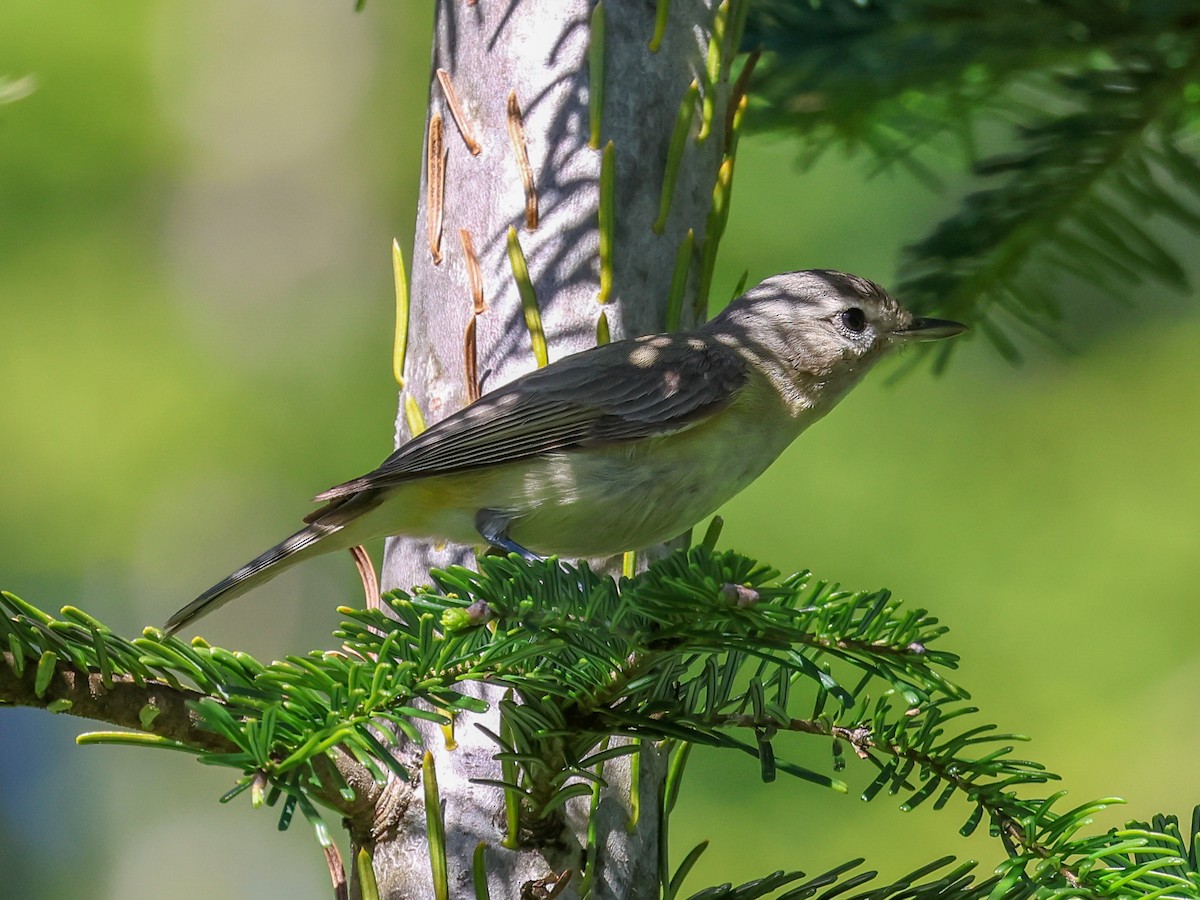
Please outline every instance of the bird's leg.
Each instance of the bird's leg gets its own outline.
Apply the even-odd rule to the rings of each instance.
[[[509,537],[507,532],[512,520],[509,515],[500,510],[490,509],[481,509],[475,515],[475,526],[482,537],[492,546],[510,553],[516,553],[524,559],[530,561],[537,561],[543,558],[518,544]]]

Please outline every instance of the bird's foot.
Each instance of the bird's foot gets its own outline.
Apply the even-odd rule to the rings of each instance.
[[[540,561],[545,559],[517,543],[508,536],[507,532],[512,520],[507,514],[500,510],[488,509],[482,509],[477,512],[475,519],[475,526],[479,533],[491,546],[509,553],[515,553],[528,561]]]

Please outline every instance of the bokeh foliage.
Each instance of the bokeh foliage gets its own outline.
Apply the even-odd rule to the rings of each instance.
[[[71,598],[131,631],[174,608],[305,511],[306,496],[379,461],[390,439],[388,240],[409,234],[422,106],[428,27],[375,2],[360,20],[375,39],[345,45],[337,24],[346,11],[280,8],[270,24],[231,4],[210,5],[186,28],[154,1],[112,8],[12,0],[0,8],[4,74],[36,77],[35,93],[0,110],[0,311],[5,339],[0,419],[6,438],[0,531],[5,585],[33,598]],[[893,583],[951,620],[976,696],[998,721],[1021,726],[1076,791],[1124,793],[1144,820],[1160,807],[1187,807],[1200,788],[1185,761],[1199,737],[1183,702],[1195,685],[1195,528],[1197,405],[1192,361],[1200,334],[1190,308],[1146,288],[1135,312],[1115,308],[1069,278],[1052,291],[1067,317],[1055,335],[1089,351],[1072,362],[1048,356],[1017,334],[1032,363],[1011,371],[966,347],[942,382],[915,380],[892,392],[870,382],[728,510],[728,541],[791,567],[807,565],[859,584]],[[261,896],[263,881],[320,897],[326,892],[308,839],[261,841],[262,817],[206,810],[220,773],[148,758],[131,777],[126,755],[69,749],[70,721],[9,711],[0,733],[0,862],[10,887],[30,895],[155,896],[141,866],[148,846],[180,868],[217,879],[207,847],[221,846],[226,895]],[[1006,122],[1043,115],[1064,88],[1043,76],[955,111],[924,128],[917,127],[940,88],[894,95],[866,163],[824,152],[806,176],[787,171],[806,146],[846,148],[820,135],[743,140],[734,206],[718,281],[731,287],[746,265],[755,278],[796,266],[844,266],[893,286],[896,251],[956,212],[957,197],[933,193],[911,173],[961,187],[954,147],[980,159],[1022,147]],[[759,770],[697,749],[677,835],[715,836],[722,822],[746,840],[713,843],[696,868],[710,879],[794,863],[797,843],[828,865],[844,857],[848,840],[863,840],[890,871],[946,848],[943,815],[898,817],[880,802],[864,807],[828,794],[755,786]],[[247,189],[229,159],[254,139],[353,200],[360,233],[331,235],[332,263],[280,303],[261,286],[264,267],[306,268],[299,245],[208,259],[228,276],[216,289],[179,264],[190,189],[218,208],[230,233],[246,239],[222,181]],[[357,590],[349,566],[316,561],[303,579],[282,582],[210,623],[205,633],[269,658],[328,638],[332,605]],[[240,140],[204,146],[179,123],[193,109],[165,81],[156,50],[184,33],[195,54],[163,52],[184,83],[208,85],[220,107],[238,111],[277,71],[305,88],[270,98],[353,148],[352,156],[325,148],[296,156],[289,143],[245,117]],[[1017,30],[990,44],[981,28],[966,48],[1001,71],[1034,65],[1024,51],[1057,35],[1066,65],[1085,60],[1088,34],[1039,27],[1078,14],[1115,42],[1144,33],[1126,26],[1179,4],[987,4]],[[305,73],[332,80],[364,59],[372,60],[371,94],[350,126],[314,101]],[[232,48],[204,40],[220,28],[245,36],[239,54],[264,65],[220,86],[211,71],[230,67]],[[955,45],[924,42],[890,64],[907,72]],[[876,116],[871,84],[850,85],[843,113]],[[911,5],[840,5],[836,15],[883,16]],[[890,158],[888,136],[906,151],[883,177],[865,180]],[[1192,240],[1173,235],[1166,248],[1187,264]],[[290,31],[299,18],[322,21],[323,35]],[[1049,670],[1070,675],[1070,688],[1048,689]],[[310,297],[333,314],[315,330]],[[281,45],[307,49],[291,62],[271,55]],[[363,310],[351,340],[335,326]],[[58,839],[72,843],[73,865],[53,853]],[[782,813],[790,828],[763,827]]]
[[[1012,742],[1024,739],[980,722],[966,692],[945,677],[958,658],[938,646],[946,630],[923,609],[907,609],[887,591],[847,592],[802,573],[788,577],[745,557],[704,546],[675,554],[619,584],[584,567],[485,556],[476,570],[434,571],[431,589],[387,596],[388,611],[342,609],[350,618],[337,632],[340,648],[269,664],[195,640],[190,646],[151,629],[131,643],[83,612],[68,607],[61,622],[9,594],[0,595],[10,665],[0,673],[6,697],[25,687],[24,703],[46,702],[50,711],[98,716],[86,695],[58,696],[64,675],[166,686],[183,694],[201,732],[213,733],[225,746],[187,736],[154,734],[160,707],[148,702],[139,715],[145,733],[84,734],[80,742],[129,744],[195,752],[200,761],[241,771],[226,801],[250,788],[255,805],[282,803],[279,828],[287,828],[299,807],[327,847],[332,841],[317,805],[353,804],[356,795],[335,768],[340,755],[351,754],[382,787],[391,773],[408,782],[423,719],[452,728],[457,712],[482,712],[488,704],[455,689],[475,680],[506,686],[511,693],[500,705],[500,731],[488,732],[504,765],[502,780],[482,781],[505,790],[514,846],[527,828],[562,815],[565,802],[591,796],[604,777],[604,763],[617,756],[638,756],[644,740],[675,747],[658,817],[664,841],[692,744],[744,751],[757,758],[764,782],[782,772],[844,793],[848,786],[837,777],[851,754],[879,770],[861,796],[900,795],[905,812],[932,800],[934,810],[964,798],[971,810],[960,832],[970,834],[984,822],[1008,853],[994,876],[975,885],[972,862],[946,872],[947,858],[920,867],[897,882],[856,896],[975,897],[1200,896],[1194,830],[1185,838],[1172,818],[1096,834],[1081,834],[1108,799],[1062,809],[1063,792],[1030,797],[1029,789],[1059,778],[1036,762],[1012,757]],[[782,872],[741,886],[704,889],[694,898],[832,897],[872,880],[856,861],[798,885],[804,874]],[[829,744],[826,772],[777,757],[774,737],[792,731]],[[706,843],[660,874],[666,898],[675,898]]]
[[[762,0],[751,14],[744,47],[765,52],[751,91],[758,104],[747,125],[798,135],[802,160],[810,163],[832,146],[867,147],[882,165],[904,164],[933,180],[933,171],[913,157],[915,149],[944,136],[967,156],[979,183],[961,199],[960,209],[904,249],[897,289],[914,308],[971,322],[1009,359],[1019,356],[1013,325],[1053,334],[1062,315],[1062,286],[1081,280],[1115,297],[1127,297],[1149,280],[1181,292],[1189,287],[1183,261],[1146,222],[1158,216],[1200,236],[1200,140],[1200,12],[1187,0],[1046,2],[1013,0],[985,4],[948,0],[778,2]],[[1002,123],[1007,146],[1001,154],[981,151],[978,133],[984,123]],[[937,350],[942,365],[956,348],[948,343]]]

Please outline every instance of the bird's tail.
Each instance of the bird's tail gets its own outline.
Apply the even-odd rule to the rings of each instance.
[[[313,522],[249,562],[203,593],[193,601],[170,617],[163,629],[168,637],[194,621],[273,577],[292,565],[311,555],[316,544],[329,535],[341,530],[342,524]]]

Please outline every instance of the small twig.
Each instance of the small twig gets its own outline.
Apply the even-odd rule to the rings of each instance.
[[[681,321],[683,300],[688,274],[690,270],[694,248],[694,230],[689,228],[678,248],[668,297],[668,303],[665,318],[665,327],[667,331],[675,331],[679,329]]]
[[[699,85],[697,80],[693,79],[685,93],[677,113],[676,119],[668,149],[667,157],[664,169],[663,182],[658,217],[651,227],[656,234],[662,234],[664,230],[692,122],[699,93]]]
[[[377,881],[375,876],[372,857],[366,846],[359,848],[355,860],[356,870],[358,877],[360,891],[365,900],[369,899],[378,900],[380,895]]]
[[[728,149],[733,141],[734,121],[739,112],[739,107],[742,101],[746,96],[750,80],[762,53],[761,49],[756,49],[748,54],[747,58],[732,89],[726,112],[725,139],[725,145]]]
[[[141,732],[147,732],[188,746],[197,751],[220,753],[235,753],[239,749],[227,738],[205,728],[201,717],[190,705],[206,696],[202,692],[148,680],[139,685],[130,674],[110,674],[107,687],[100,672],[79,672],[67,661],[59,661],[45,689],[40,693],[36,691],[37,666],[27,664],[19,674],[14,668],[12,653],[0,652],[0,700],[12,705],[45,708],[56,701],[67,700],[71,715],[95,720]],[[148,728],[139,714],[148,705],[159,711]]]
[[[348,886],[343,862],[337,844],[332,842],[323,847],[326,862],[329,869],[335,900],[348,900]]]
[[[529,160],[521,110],[515,90],[508,95],[507,114],[507,123],[510,139],[521,176],[526,200],[525,221],[527,230],[532,231],[537,228],[539,219],[538,200],[532,167]]]
[[[411,393],[406,393],[404,403],[404,411],[406,423],[409,430],[410,438],[415,437],[423,432],[427,426],[422,412],[415,398]]]
[[[728,219],[733,175],[733,159],[727,157],[720,167],[713,192],[713,201],[707,219],[701,261],[699,287],[695,301],[696,318],[700,321],[706,320],[708,311],[709,295],[718,248]]]
[[[603,0],[599,0],[593,8],[590,23],[590,36],[588,52],[589,84],[589,148],[600,150],[601,130],[605,90],[604,71],[605,49],[605,9]]]
[[[629,808],[629,814],[626,828],[628,833],[632,834],[636,832],[640,820],[641,804],[641,770],[642,756],[644,751],[643,738],[633,738],[632,743],[638,747],[638,751],[630,756]]]
[[[444,818],[433,756],[427,750],[423,757],[422,778],[423,782],[428,845],[435,900],[448,900],[449,894]]]
[[[465,228],[461,228],[459,233],[464,255],[472,298],[474,315],[479,315],[485,311],[484,293],[481,269],[470,232]]]
[[[538,368],[548,365],[548,351],[535,289],[529,274],[527,262],[520,244],[516,228],[510,226],[507,233],[507,243],[509,260],[519,292],[525,321],[531,340],[532,349]]]
[[[427,152],[427,236],[429,249],[435,265],[439,265],[442,259],[440,248],[443,220],[445,176],[446,167],[443,134],[443,121],[440,114],[434,113],[430,121]]]
[[[571,881],[573,876],[573,870],[568,869],[558,875],[553,887],[547,895],[545,900],[553,900],[558,897],[564,892]]]
[[[748,97],[744,94],[731,109],[731,114],[728,120],[727,144],[725,152],[726,158],[731,159],[735,157],[743,120],[748,107]]]
[[[733,6],[730,12],[730,18],[726,29],[725,40],[725,45],[722,49],[722,56],[720,72],[720,81],[728,81],[731,66],[739,51],[747,21],[751,0],[732,0]]]
[[[656,54],[660,48],[664,37],[669,15],[670,4],[670,0],[657,0],[656,11],[655,26],[653,34],[648,46],[649,51]]]
[[[367,609],[382,609],[378,579],[373,563],[363,546],[357,545],[348,549],[353,558],[363,586]]]
[[[613,264],[615,237],[615,190],[616,170],[614,145],[611,140],[604,146],[599,183],[598,223],[599,239],[599,259],[600,267],[598,300],[601,304],[608,303],[611,298],[613,282]]]
[[[729,12],[729,0],[722,0],[715,11],[710,37],[706,61],[705,80],[702,103],[702,117],[701,126],[696,139],[702,144],[707,138],[711,131],[715,108],[716,97],[722,66],[722,53],[724,45]]]
[[[501,845],[507,849],[514,850],[520,848],[520,815],[521,803],[514,791],[510,789],[504,789],[505,817],[505,831]],[[503,748],[513,748],[512,724],[502,704],[499,709],[500,719],[500,728],[499,735]],[[503,781],[508,784],[516,784],[519,778],[517,762],[509,756],[503,756],[501,760],[501,772]],[[513,692],[510,690],[505,693],[505,700],[511,702]]]
[[[467,403],[473,403],[479,399],[481,394],[478,378],[477,359],[477,347],[476,328],[477,316],[472,315],[467,323],[464,339],[464,366]]]
[[[877,741],[869,725],[861,724],[853,727],[837,726],[823,720],[792,719],[782,723],[772,718],[761,720],[752,715],[713,716],[704,724],[717,727],[728,726],[757,729],[766,727],[833,738],[846,741],[861,760],[872,760],[871,749],[897,758],[912,762],[969,796],[975,794],[974,800],[992,812],[996,825],[1014,846],[1009,850],[1021,849],[1043,859],[1051,856],[1051,849],[1029,837],[1020,823],[1005,811],[988,802],[979,792],[985,786],[968,772],[959,769],[956,760],[947,761],[921,753],[916,750]],[[1076,885],[1080,884],[1078,874],[1070,866],[1062,865],[1058,872],[1069,882]]]
[[[475,135],[473,128],[465,115],[449,74],[445,69],[440,68],[435,72],[447,101],[451,114],[465,143],[472,155],[478,155],[482,148]]]
[[[398,241],[393,239],[392,251],[396,304],[396,318],[393,357],[393,375],[400,388],[404,387],[404,369],[406,358],[409,321],[409,293],[403,257]]]
[[[466,392],[468,403],[472,403],[479,399],[481,394],[478,376],[477,355],[477,317],[486,310],[483,288],[481,269],[470,232],[465,228],[460,228],[459,233],[465,261],[472,301],[472,314],[467,324],[464,336],[464,363]],[[534,213],[536,218],[536,199]]]
[[[596,346],[602,346],[611,342],[611,333],[606,311],[602,311],[597,321],[596,334]]]
[[[488,885],[486,862],[487,843],[481,840],[476,846],[473,856],[472,872],[475,900],[490,900],[490,891]]]

